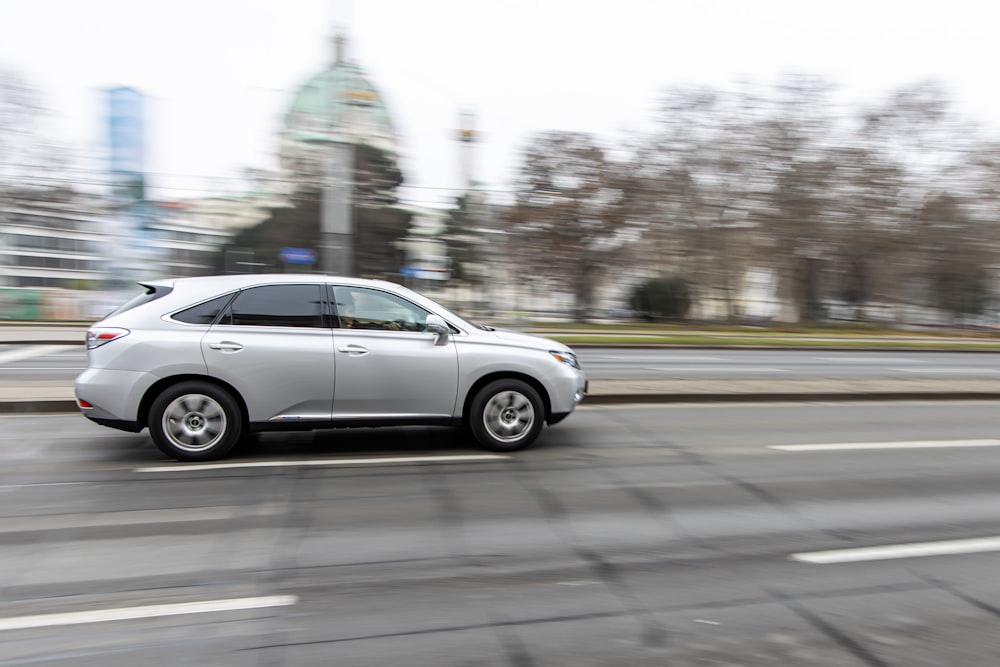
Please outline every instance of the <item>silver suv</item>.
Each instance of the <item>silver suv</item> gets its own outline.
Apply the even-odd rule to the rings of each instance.
[[[163,453],[178,460],[197,461],[223,457],[249,433],[268,430],[427,424],[466,425],[481,446],[492,451],[514,451],[534,442],[545,422],[555,424],[570,414],[586,392],[587,382],[573,352],[563,344],[543,338],[472,324],[418,293],[389,282],[312,275],[279,274],[184,278],[141,283],[146,290],[88,330],[88,368],[75,380],[76,401],[86,417],[101,425],[137,433],[148,426],[152,439]]]

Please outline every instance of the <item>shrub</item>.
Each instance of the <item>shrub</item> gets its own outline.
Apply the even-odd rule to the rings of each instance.
[[[691,289],[687,280],[678,276],[665,276],[648,280],[634,288],[630,301],[632,308],[644,314],[646,318],[651,320],[662,319],[683,319],[687,314],[691,305]]]

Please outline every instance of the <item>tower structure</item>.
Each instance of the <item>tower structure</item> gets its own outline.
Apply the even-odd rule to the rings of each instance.
[[[475,127],[476,116],[472,110],[465,110],[460,112],[458,128],[456,134],[459,144],[459,160],[463,189],[468,193],[475,187],[475,145],[478,141],[478,136]]]
[[[384,97],[359,66],[349,58],[347,39],[339,34],[331,40],[331,57],[327,65],[296,89],[283,119],[278,149],[281,174],[278,182],[287,205],[256,227],[245,230],[232,239],[232,248],[253,248],[256,262],[273,266],[279,263],[304,263],[301,258],[317,258],[319,268],[326,273],[385,278],[396,276],[404,261],[397,241],[406,236],[412,214],[398,204],[397,188],[403,180],[398,164],[398,142]]]

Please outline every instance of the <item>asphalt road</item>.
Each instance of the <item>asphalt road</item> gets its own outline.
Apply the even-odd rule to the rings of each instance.
[[[543,434],[534,448],[507,458],[483,458],[453,430],[418,428],[265,435],[256,449],[210,468],[164,461],[146,437],[102,429],[75,415],[0,418],[0,665],[343,665],[472,666],[598,665],[923,666],[1000,664],[1000,513],[1000,417],[1000,403],[927,403],[622,406],[587,406]]]
[[[641,349],[583,348],[577,353],[590,379],[804,379],[827,378],[848,379],[923,378],[946,379],[963,378],[1000,379],[1000,353],[985,352],[865,351]],[[0,345],[0,381],[39,380],[70,381],[86,367],[86,353],[81,345]]]

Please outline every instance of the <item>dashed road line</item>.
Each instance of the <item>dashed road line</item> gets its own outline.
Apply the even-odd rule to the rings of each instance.
[[[775,450],[799,452],[822,451],[873,450],[908,449],[955,448],[986,447],[1000,447],[1000,439],[973,439],[971,440],[950,440],[874,442],[836,443],[773,445],[767,447]]]
[[[756,373],[787,373],[794,372],[790,369],[785,369],[768,366],[730,366],[726,367],[720,366],[674,366],[670,367],[653,367],[649,370],[664,372],[703,372],[726,373],[727,377],[731,375],[751,372]]]
[[[890,368],[892,371],[916,374],[930,374],[934,373],[943,374],[954,374],[958,375],[977,374],[991,375],[992,374],[1000,374],[1000,368],[986,368],[958,367],[950,368],[944,367],[942,368]]]
[[[985,537],[979,538],[900,544],[791,554],[790,558],[797,561],[818,564],[830,564],[947,555],[956,555],[1000,551],[1000,537]]]
[[[481,455],[457,455],[435,456],[401,457],[359,458],[287,460],[238,462],[226,463],[158,466],[135,468],[133,472],[144,473],[182,472],[247,468],[268,468],[314,466],[366,465],[421,463],[457,463],[508,460],[510,456],[494,454],[485,454]]]
[[[289,606],[296,604],[298,600],[297,596],[285,595],[205,601],[83,611],[0,618],[0,631],[16,630],[151,618],[191,614],[233,611]]]

